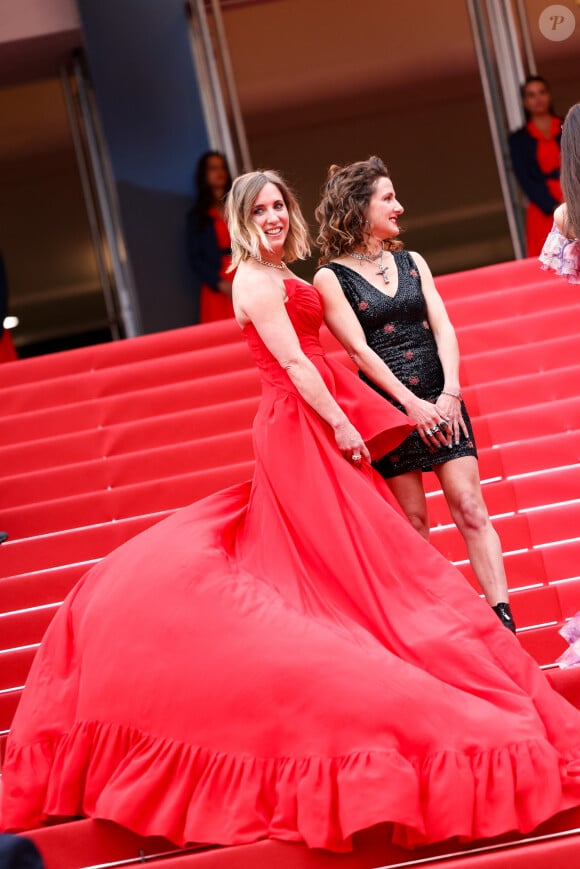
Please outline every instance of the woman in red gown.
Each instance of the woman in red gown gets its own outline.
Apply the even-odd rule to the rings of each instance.
[[[552,226],[554,210],[563,200],[560,178],[560,147],[562,120],[554,111],[548,83],[541,76],[529,76],[522,87],[522,97],[526,120],[525,126],[510,135],[509,143],[513,169],[528,202],[526,213],[526,239],[527,257],[539,256],[544,242]]]
[[[225,158],[219,151],[209,151],[201,156],[196,167],[195,178],[197,193],[195,201],[187,217],[187,241],[188,257],[196,285],[196,292],[199,296],[199,322],[205,323],[234,317],[231,298],[233,274],[229,272],[231,261],[231,243],[228,229],[224,216],[224,199],[231,186],[232,180]]]
[[[275,172],[255,172],[235,180],[228,203],[235,266],[235,314],[261,373],[262,395],[253,430],[256,464],[254,480],[218,493],[177,512],[119,548],[91,570],[70,593],[51,624],[36,657],[9,736],[4,767],[3,824],[12,831],[79,814],[117,822],[141,834],[164,836],[175,842],[246,843],[270,837],[338,851],[348,849],[354,832],[385,822],[385,835],[408,847],[453,837],[482,838],[513,830],[528,831],[557,812],[580,803],[580,713],[552,690],[544,675],[457,570],[413,530],[370,462],[406,437],[413,423],[341,364],[325,357],[318,335],[323,313],[318,291],[293,275],[285,263],[308,253],[307,230],[293,195]]]

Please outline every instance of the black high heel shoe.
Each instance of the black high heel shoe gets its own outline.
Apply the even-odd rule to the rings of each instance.
[[[516,626],[511,611],[509,603],[501,602],[492,607],[492,608],[504,626],[515,634],[516,632]]]

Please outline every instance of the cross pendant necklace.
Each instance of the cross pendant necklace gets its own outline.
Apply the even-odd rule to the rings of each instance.
[[[383,265],[383,251],[381,251],[381,258],[379,266],[376,275],[381,275],[385,284],[389,284],[389,278],[387,274],[388,269],[388,265]]]
[[[376,260],[380,257],[380,261],[376,275],[380,275],[382,277],[385,284],[389,284],[390,282],[387,274],[388,266],[383,264],[383,260],[384,250],[381,248],[380,254],[372,256],[366,254],[362,254],[354,252],[350,252],[350,256],[355,259],[361,261],[366,261],[372,264],[376,264]]]

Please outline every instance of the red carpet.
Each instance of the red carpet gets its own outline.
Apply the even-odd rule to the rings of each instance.
[[[113,548],[174,509],[252,474],[250,426],[257,400],[258,379],[234,321],[227,321],[1,365],[0,454],[3,482],[0,498],[0,527],[11,535],[0,551],[0,731],[6,733],[36,647],[59,602],[85,569]],[[502,540],[519,639],[541,665],[551,665],[566,645],[557,632],[563,621],[580,609],[580,398],[578,394],[580,297],[568,284],[539,270],[535,261],[528,260],[442,277],[437,282],[457,330],[462,352],[462,382],[478,441],[487,503]],[[271,842],[170,858],[168,866],[251,867],[397,866],[420,856],[385,848],[381,837],[368,833],[353,856],[337,857]],[[163,851],[167,843],[145,843],[125,831],[86,821],[40,831],[34,835],[46,856],[48,869],[71,869]],[[564,838],[461,858],[464,867],[513,866],[569,866],[571,847],[580,848],[580,839]],[[433,543],[473,581],[462,542],[433,479],[429,484]],[[566,696],[580,706],[580,676],[553,670],[553,680]],[[329,352],[341,353],[330,336],[326,336]],[[563,829],[578,825],[579,818],[564,820]]]

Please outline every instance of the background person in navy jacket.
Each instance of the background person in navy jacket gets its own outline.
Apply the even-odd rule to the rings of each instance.
[[[526,215],[526,244],[528,256],[538,256],[553,223],[553,212],[563,199],[560,183],[560,145],[562,120],[555,112],[548,83],[541,76],[529,76],[520,89],[527,123],[509,136],[509,146],[514,172],[523,191],[528,200]]]
[[[202,155],[197,165],[195,175],[196,197],[194,203],[187,216],[187,243],[189,263],[194,276],[195,288],[200,300],[200,323],[234,317],[231,300],[232,283],[234,273],[227,270],[231,262],[231,247],[229,234],[223,213],[224,199],[231,186],[232,180],[224,155],[216,151],[209,151]]]

